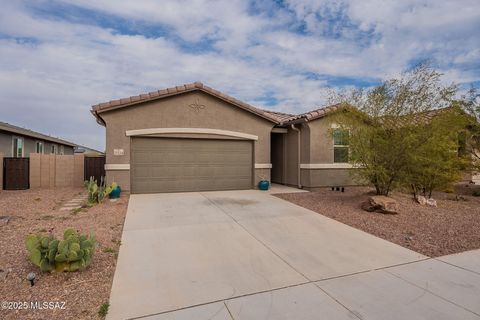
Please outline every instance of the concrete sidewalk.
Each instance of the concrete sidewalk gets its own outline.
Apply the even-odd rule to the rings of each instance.
[[[278,320],[301,319],[307,320],[322,319],[328,320],[343,319],[383,320],[388,319],[430,319],[434,320],[471,319],[480,319],[480,275],[476,273],[454,265],[456,263],[463,264],[465,257],[480,256],[480,250],[460,254],[410,263],[394,267],[380,269],[276,290],[255,294],[151,316],[145,319],[168,320],[200,319],[233,320],[273,319]],[[441,262],[447,258],[451,263]]]
[[[478,319],[480,290],[479,274],[463,267],[454,266],[457,260],[465,267],[471,259],[463,259],[460,254],[446,262],[431,259],[275,197],[266,192],[248,190],[242,191],[140,195],[131,195],[110,301],[109,319],[145,318],[152,319],[404,319]]]

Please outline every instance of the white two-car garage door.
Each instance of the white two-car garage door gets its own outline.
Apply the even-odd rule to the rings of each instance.
[[[169,138],[139,137],[133,137],[131,141],[131,193],[138,193],[183,192],[194,191],[252,189],[253,157],[253,141],[241,140]]]

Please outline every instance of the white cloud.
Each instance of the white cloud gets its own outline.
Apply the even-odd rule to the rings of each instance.
[[[381,79],[398,73],[408,67],[412,59],[429,57],[435,60],[445,73],[447,81],[470,82],[479,80],[479,51],[477,30],[480,10],[475,1],[427,2],[425,7],[413,1],[392,1],[387,5],[379,0],[356,2],[299,0],[287,2],[286,8],[280,8],[268,0],[250,6],[244,1],[123,1],[63,0],[63,4],[71,4],[121,18],[130,23],[142,22],[150,27],[160,26],[169,33],[155,38],[139,34],[129,35],[114,29],[85,23],[78,19],[65,20],[52,14],[47,16],[33,12],[29,3],[3,1],[0,15],[0,108],[3,120],[102,149],[104,144],[103,130],[89,113],[91,104],[198,80],[245,101],[261,106],[271,97],[279,103],[274,108],[281,111],[302,112],[322,105],[326,100],[329,77],[342,77],[350,79]],[[188,43],[192,48],[208,39],[213,47],[198,51],[185,49],[181,46]],[[38,1],[35,5],[49,7],[52,3]],[[306,33],[296,32],[304,24]]]

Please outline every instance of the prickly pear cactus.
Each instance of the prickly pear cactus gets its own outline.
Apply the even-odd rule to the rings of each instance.
[[[91,204],[97,203],[101,203],[112,191],[117,185],[113,182],[111,186],[107,186],[103,176],[102,178],[101,176],[100,184],[97,185],[97,181],[93,178],[95,177],[90,177],[90,181],[85,181],[85,186],[87,190],[88,194],[88,202]]]
[[[78,235],[76,231],[72,229],[67,229],[64,233],[63,240],[54,239],[52,235],[47,236],[41,235],[29,235],[26,239],[26,246],[30,256],[30,260],[44,272],[51,271],[59,271],[57,272],[84,270],[91,262],[95,248],[95,236],[92,231],[88,237],[85,235]]]

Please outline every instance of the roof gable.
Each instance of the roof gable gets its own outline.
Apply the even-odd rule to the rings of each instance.
[[[189,92],[198,91],[208,94],[246,111],[254,114],[278,125],[286,125],[293,123],[316,120],[336,111],[341,108],[340,104],[325,107],[321,108],[297,115],[261,109],[241,101],[203,84],[200,82],[192,83],[178,86],[120,99],[109,101],[92,106],[91,112],[96,117],[99,124],[104,125],[104,121],[101,116],[101,113],[124,108],[142,103],[153,101]]]
[[[91,111],[97,119],[97,122],[104,124],[103,120],[100,115],[101,113],[119,109],[147,102],[153,101],[189,92],[200,91],[215,97],[239,108],[254,114],[271,122],[278,124],[283,114],[275,112],[270,112],[253,106],[225,94],[210,87],[206,86],[200,82],[196,82],[194,83],[188,84],[151,92],[139,95],[98,104],[93,106]]]

